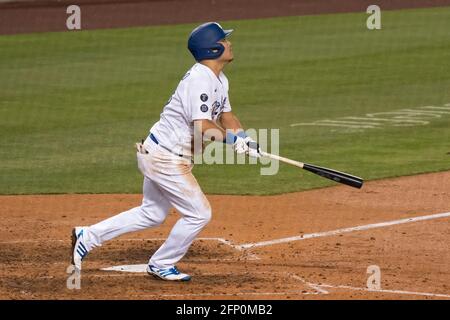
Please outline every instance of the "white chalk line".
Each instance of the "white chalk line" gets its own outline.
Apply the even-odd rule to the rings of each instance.
[[[413,295],[424,296],[439,297],[450,298],[450,295],[446,294],[442,294],[421,292],[408,291],[402,290],[380,289],[373,289],[361,287],[357,287],[342,285],[318,284],[311,283],[298,276],[294,274],[289,275],[295,279],[300,281],[322,294],[329,294],[329,292],[322,288],[342,289],[371,292],[382,293],[398,294]]]
[[[329,292],[321,288],[316,284],[315,284],[308,282],[302,278],[294,274],[289,274],[287,275],[293,278],[302,282],[317,292],[317,294],[328,294]]]
[[[441,218],[450,217],[450,212],[445,212],[447,213],[442,213],[415,217],[396,220],[384,222],[365,225],[334,230],[330,231],[313,233],[296,236],[264,241],[253,243],[249,243],[240,245],[241,250],[250,249],[258,247],[268,246],[276,244],[286,243],[290,242],[322,237],[332,236],[340,234],[366,230],[378,228],[386,227],[394,225],[410,223],[419,221],[423,221]]]
[[[304,123],[296,123],[290,124],[290,127],[303,126],[322,126],[343,127],[351,129],[375,129],[385,127],[390,125],[396,127],[407,127],[421,125],[428,125],[432,119],[441,118],[450,115],[450,104],[447,103],[442,106],[424,106],[413,109],[409,108],[383,112],[373,113],[368,113],[364,116],[355,117],[353,116],[341,117],[334,119],[320,119],[312,122]]]
[[[328,288],[343,289],[359,291],[382,293],[398,294],[413,295],[424,296],[439,297],[450,298],[450,295],[444,294],[428,293],[422,292],[418,292],[399,290],[377,289],[372,289],[361,287],[355,287],[343,285],[338,285],[320,284],[316,284],[316,286],[321,287]]]
[[[303,123],[293,124],[290,126],[328,126],[337,127],[356,128],[361,128],[365,129],[368,128],[370,129],[375,127],[371,125],[370,126],[366,125],[367,126],[361,125],[352,125],[348,124],[336,123],[322,122],[325,120],[321,120],[321,121],[314,123]]]

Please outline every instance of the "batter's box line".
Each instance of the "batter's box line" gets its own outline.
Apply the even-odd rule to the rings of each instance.
[[[410,295],[424,296],[437,297],[450,298],[450,295],[446,294],[429,293],[423,292],[408,291],[402,290],[380,289],[373,289],[361,287],[356,287],[344,285],[333,285],[321,283],[322,284],[316,284],[308,282],[302,278],[294,274],[289,275],[295,279],[300,281],[312,288],[324,294],[329,294],[329,292],[322,288],[339,289],[343,289],[355,291],[361,291],[377,293],[399,294]]]
[[[294,274],[287,273],[286,275],[302,282],[306,285],[312,289],[316,291],[316,294],[328,294],[330,293],[326,290],[322,289],[319,285],[308,282],[302,278]]]
[[[450,212],[421,216],[414,217],[396,220],[358,226],[345,228],[323,232],[312,233],[289,237],[258,242],[253,243],[249,243],[238,245],[236,249],[241,250],[246,250],[255,248],[259,247],[270,246],[277,244],[287,243],[291,242],[298,241],[315,238],[333,236],[341,234],[359,231],[363,231],[371,229],[387,227],[395,225],[410,223],[414,222],[430,220],[448,217],[450,217]]]

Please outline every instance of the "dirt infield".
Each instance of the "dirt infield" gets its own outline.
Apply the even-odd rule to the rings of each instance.
[[[141,195],[69,195],[1,196],[0,249],[0,299],[337,299],[450,299],[450,253],[448,249],[450,238],[449,210],[450,188],[450,171],[438,173],[369,182],[360,190],[340,186],[304,192],[273,196],[208,196],[213,208],[213,219],[179,265],[182,270],[193,275],[191,283],[170,283],[159,281],[143,273],[135,273],[99,270],[114,266],[144,264],[168,234],[178,215],[173,211],[162,226],[118,238],[91,252],[84,264],[81,281],[81,290],[66,289],[66,269],[69,265],[70,237],[71,228],[76,225],[88,225],[139,204]],[[378,265],[381,270],[381,291],[367,292],[367,268],[371,265]],[[440,216],[429,216],[438,213],[445,213]],[[361,226],[357,229],[341,229]],[[388,224],[374,225],[383,222]]]
[[[66,31],[66,20],[68,16],[66,9],[69,5],[76,4],[80,6],[82,13],[82,30],[92,29],[170,24],[196,22],[273,17],[342,12],[364,12],[369,5],[374,4],[373,0],[348,0],[344,1],[332,0],[263,0],[162,0],[74,0],[36,0],[15,2],[0,3],[0,34],[9,34],[54,31]],[[385,10],[408,8],[443,6],[450,6],[450,0],[378,0],[374,2]]]

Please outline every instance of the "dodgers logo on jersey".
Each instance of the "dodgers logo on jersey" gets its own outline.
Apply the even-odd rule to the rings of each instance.
[[[215,101],[212,106],[212,116],[214,119],[218,117],[218,115],[222,112],[223,108],[223,106],[219,101]]]

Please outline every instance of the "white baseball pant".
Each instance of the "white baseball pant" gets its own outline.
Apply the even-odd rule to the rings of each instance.
[[[146,141],[144,145],[149,154],[137,153],[138,167],[144,176],[143,189],[143,200],[140,206],[124,212],[86,228],[84,236],[88,251],[106,241],[127,233],[160,225],[166,218],[170,208],[173,206],[182,216],[175,224],[166,240],[150,259],[148,263],[160,268],[172,267],[185,255],[193,241],[203,228],[211,220],[211,206],[191,172],[193,165],[190,160],[173,154],[151,141]]]

